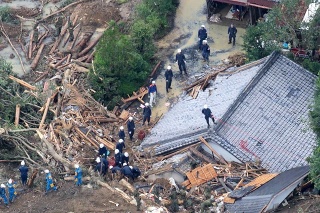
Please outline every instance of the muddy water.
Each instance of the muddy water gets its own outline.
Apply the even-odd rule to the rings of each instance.
[[[182,92],[183,87],[190,76],[208,71],[213,66],[219,64],[231,54],[242,51],[241,43],[243,44],[242,36],[246,29],[238,28],[236,43],[234,47],[230,44],[228,44],[228,25],[223,23],[218,24],[207,21],[207,9],[205,0],[181,0],[178,8],[177,9],[175,20],[175,26],[173,30],[161,40],[157,42],[158,47],[160,51],[159,56],[164,62],[164,69],[169,65],[171,66],[175,74],[172,84],[172,90],[167,94],[165,90],[165,82],[164,75],[165,69],[162,70],[156,81],[159,93],[157,103],[153,108],[153,118],[161,115],[168,111],[170,107],[172,107],[177,100],[177,98]],[[197,34],[199,29],[202,24],[204,24],[208,32],[208,41],[211,51],[210,62],[208,66],[202,60],[201,54],[197,51],[198,39]],[[180,47],[187,58],[187,71],[189,76],[184,75],[180,76],[178,66],[174,61],[176,52]]]

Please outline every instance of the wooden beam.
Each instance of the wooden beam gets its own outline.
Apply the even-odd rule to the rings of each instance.
[[[20,84],[29,89],[33,90],[37,90],[37,89],[36,87],[31,85],[28,83],[24,81],[14,77],[15,76],[9,75],[9,79],[10,79]]]
[[[213,154],[217,156],[221,162],[227,165],[228,165],[228,163],[219,153],[215,151],[211,145],[201,136],[200,135],[199,140],[203,143],[211,150]]]
[[[19,125],[20,113],[20,106],[18,103],[16,106],[15,121],[15,126],[17,127]]]
[[[51,98],[48,98],[46,103],[44,112],[39,126],[39,129],[41,129],[44,123],[48,110],[50,104]]]
[[[214,163],[214,160],[209,158],[203,154],[193,147],[190,147],[189,150],[190,152],[200,158],[204,161],[208,163]]]

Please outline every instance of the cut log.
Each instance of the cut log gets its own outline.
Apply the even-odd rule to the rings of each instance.
[[[41,129],[44,123],[45,119],[46,118],[50,103],[51,99],[52,98],[48,98],[45,106],[43,115],[39,126],[39,129]]]
[[[152,71],[149,76],[151,78],[154,76],[158,69],[161,63],[161,61],[159,61],[156,65]]]
[[[100,39],[103,35],[103,33],[101,34],[93,41],[84,49],[79,53],[79,57],[83,56],[89,52],[99,41]]]
[[[142,99],[144,96],[144,95],[148,94],[148,90],[147,90],[143,91],[144,92],[137,94],[139,95],[135,95],[125,99],[122,98],[122,102],[126,103],[137,99],[140,98]]]
[[[65,179],[63,180],[68,181],[74,181],[75,179],[75,177],[73,176],[68,176],[63,178]],[[82,181],[90,181],[91,179],[91,177],[87,176],[85,177],[84,178],[83,176]]]
[[[210,144],[201,136],[199,138],[201,142],[205,144],[212,152],[212,153],[218,157],[221,162],[227,165],[228,165],[227,161],[217,152],[216,152]]]
[[[89,138],[77,127],[74,128],[79,135],[81,137],[87,141],[92,145],[97,148],[98,148],[98,147],[97,143],[96,143]]]
[[[95,51],[96,50],[93,50],[88,57],[85,62],[87,63],[92,62]]]
[[[86,68],[75,64],[71,64],[69,67],[75,72],[83,72],[88,73],[89,71],[90,70]]]
[[[33,86],[26,82],[15,77],[11,75],[9,75],[9,79],[10,79],[18,83],[31,90],[36,90],[38,89],[34,86]]]
[[[54,63],[53,68],[57,68],[59,66],[66,60],[67,60],[68,56],[66,56],[63,58],[55,64]]]
[[[42,43],[38,51],[36,56],[33,61],[31,65],[31,69],[33,69],[33,71],[36,67],[39,61],[43,50],[45,45],[46,44]]]
[[[119,181],[119,185],[120,184],[125,187],[131,192],[134,193],[135,189],[131,184],[124,179],[122,179]]]
[[[15,126],[17,127],[19,125],[20,113],[20,106],[18,103],[16,106],[15,121]]]
[[[34,181],[38,173],[38,171],[39,170],[35,169],[32,174],[29,178],[27,182],[27,185],[29,188],[32,187]]]
[[[28,54],[28,58],[31,59],[32,57],[33,44],[33,40],[34,30],[32,30],[30,34],[29,49]]]
[[[89,69],[92,68],[92,64],[91,63],[81,62],[76,60],[72,60],[72,62],[78,65]]]

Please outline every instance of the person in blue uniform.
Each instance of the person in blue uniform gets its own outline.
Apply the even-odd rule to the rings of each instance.
[[[45,172],[46,176],[46,193],[47,193],[52,190],[56,191],[57,189],[56,185],[55,187],[54,185],[51,173],[50,172],[47,168],[44,172]]]
[[[133,118],[134,117],[129,117],[129,119],[127,123],[127,127],[129,136],[131,141],[133,140],[133,136],[135,131],[135,124]]]
[[[28,168],[25,164],[25,161],[21,161],[21,165],[19,169],[22,183],[23,187],[24,186],[27,184],[28,172]]]
[[[124,142],[125,139],[125,135],[124,128],[125,127],[121,126],[118,134],[120,139],[122,139]]]
[[[75,178],[76,184],[77,186],[81,186],[82,184],[82,174],[83,176],[82,170],[79,165],[80,164],[75,164]]]
[[[0,196],[2,199],[5,205],[8,206],[9,203],[8,202],[7,195],[6,197],[6,192],[5,188],[6,188],[5,184],[1,184],[0,189]]]

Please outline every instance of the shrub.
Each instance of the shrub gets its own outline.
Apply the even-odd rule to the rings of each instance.
[[[312,61],[308,59],[305,59],[302,63],[302,65],[303,67],[316,75],[318,75],[320,71],[320,63]]]

